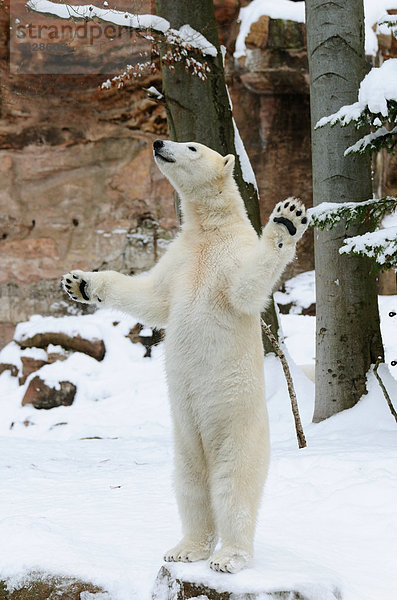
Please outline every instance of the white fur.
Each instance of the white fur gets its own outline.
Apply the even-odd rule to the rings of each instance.
[[[176,477],[175,483],[184,536],[180,543],[165,555],[165,560],[191,561],[210,558],[210,566],[218,571],[237,572],[252,558],[255,521],[269,461],[269,440],[263,376],[263,351],[261,339],[260,314],[285,266],[294,256],[296,242],[306,228],[301,222],[305,214],[303,205],[293,198],[287,208],[281,202],[276,208],[260,239],[252,228],[233,177],[234,156],[224,157],[200,144],[167,142],[154,156],[159,167],[180,194],[183,217],[181,232],[155,267],[146,274],[130,277],[113,272],[86,273],[75,270],[63,279],[69,294],[76,299],[130,312],[149,326],[166,326],[166,366],[174,428]],[[273,221],[274,215],[284,215],[294,222],[298,232],[292,236],[284,225]],[[220,550],[212,554],[219,537],[222,543]],[[84,300],[81,293],[81,285],[88,299]],[[296,210],[289,211],[293,202]],[[299,209],[302,216],[294,214]]]

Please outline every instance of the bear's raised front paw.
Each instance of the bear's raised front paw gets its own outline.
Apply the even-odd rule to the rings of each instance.
[[[251,555],[246,551],[233,548],[223,547],[210,558],[209,564],[212,569],[219,572],[232,573],[236,573],[248,565],[251,559]]]
[[[76,270],[69,273],[63,276],[61,282],[63,288],[69,296],[71,298],[76,301],[84,303],[89,303],[102,302],[102,299],[96,295],[92,293],[91,287],[89,284],[89,278],[90,274],[85,272]]]
[[[208,559],[213,548],[213,544],[209,542],[198,542],[186,540],[182,540],[179,544],[164,554],[164,560],[167,562],[193,562]]]
[[[285,227],[292,238],[296,241],[302,236],[308,225],[308,221],[304,204],[298,199],[292,197],[280,202],[276,205],[270,218],[271,221]]]

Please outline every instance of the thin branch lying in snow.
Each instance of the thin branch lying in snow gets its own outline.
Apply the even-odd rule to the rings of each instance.
[[[386,388],[381,378],[378,373],[378,368],[382,359],[379,358],[376,363],[374,367],[374,373],[382,390],[392,415],[396,421],[397,424],[397,414],[396,410],[395,410],[390,397]]]
[[[292,378],[286,357],[268,325],[261,319],[262,328],[265,332],[282,364],[283,370],[287,381],[288,391],[290,396],[293,415],[294,417],[296,433],[298,441],[299,448],[303,448],[307,446],[301,422],[297,400]]]

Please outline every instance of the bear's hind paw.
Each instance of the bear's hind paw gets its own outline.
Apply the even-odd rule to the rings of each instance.
[[[251,555],[245,551],[232,548],[228,548],[222,548],[211,557],[209,563],[210,567],[215,571],[235,574],[248,565],[251,559]]]
[[[183,541],[176,546],[165,553],[164,558],[165,562],[193,562],[208,559],[213,548],[207,543]]]

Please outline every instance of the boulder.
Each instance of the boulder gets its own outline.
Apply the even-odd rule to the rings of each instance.
[[[130,331],[126,337],[130,339],[132,343],[141,343],[146,349],[144,357],[151,357],[151,351],[152,347],[158,345],[162,340],[163,342],[165,332],[164,329],[158,329],[152,328],[152,335],[141,335],[141,333],[144,328],[143,324],[137,323]]]
[[[38,370],[45,365],[49,364],[48,361],[37,359],[33,357],[25,356],[21,357],[22,365],[23,365],[22,370],[22,374],[19,380],[20,385],[23,385],[30,374]]]
[[[59,382],[57,387],[48,386],[39,376],[35,376],[30,382],[23,398],[22,405],[32,404],[34,408],[39,409],[46,409],[46,410],[60,406],[68,406],[72,405],[77,389],[75,385],[67,381],[63,381]]]
[[[111,596],[103,589],[89,582],[85,582],[73,577],[54,576],[44,573],[35,572],[27,574],[23,579],[19,578],[17,583],[10,580],[0,580],[0,600],[107,600],[111,600]]]
[[[47,356],[47,360],[36,359],[33,357],[27,356],[21,357],[22,364],[23,366],[22,370],[22,374],[19,378],[20,385],[24,384],[29,375],[38,370],[45,365],[52,364],[57,361],[64,361],[68,356],[67,354],[53,353],[49,353]]]
[[[15,377],[18,375],[18,367],[15,365],[7,363],[0,363],[0,374],[7,370],[10,371],[10,374]]]
[[[260,591],[253,592],[248,590],[242,593],[237,593],[233,592],[233,577],[230,577],[230,586],[229,590],[225,589],[227,587],[224,582],[220,583],[218,590],[198,582],[186,577],[180,577],[178,574],[179,569],[178,565],[162,566],[159,572],[156,579],[153,591],[152,600],[228,600],[261,600],[265,598],[268,600],[313,600],[313,598],[323,598],[329,600],[341,600],[342,597],[340,591],[335,587],[325,588],[325,586],[316,584],[300,585],[299,590],[290,589],[289,586],[284,589],[264,589]]]
[[[96,339],[90,340],[83,338],[80,336],[70,336],[62,332],[47,332],[45,333],[38,333],[31,337],[27,337],[16,341],[22,349],[34,347],[46,349],[50,344],[55,345],[59,345],[67,350],[85,353],[99,361],[103,360],[106,350],[103,340]]]

